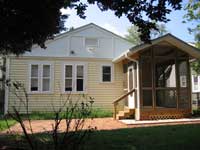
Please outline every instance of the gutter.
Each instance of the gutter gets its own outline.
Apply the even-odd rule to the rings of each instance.
[[[124,57],[125,55],[125,59],[126,58],[131,61],[138,63],[138,61],[128,56],[128,53],[125,53]]]

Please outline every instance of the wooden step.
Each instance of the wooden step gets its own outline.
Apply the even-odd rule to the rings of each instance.
[[[123,111],[119,111],[117,115],[116,114],[116,119],[120,120],[121,119],[125,119],[130,117],[135,114],[135,109],[124,108],[124,110]]]

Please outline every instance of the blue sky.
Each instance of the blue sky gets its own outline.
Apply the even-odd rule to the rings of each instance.
[[[96,5],[91,5],[87,8],[86,15],[86,19],[81,19],[76,15],[76,11],[74,10],[69,10],[71,9],[63,10],[62,8],[62,13],[66,13],[70,15],[65,24],[67,28],[68,27],[72,27],[72,26],[76,28],[89,23],[94,23],[117,34],[123,36],[127,34],[127,30],[131,25],[131,24],[125,16],[123,16],[120,18],[116,17],[112,11],[101,12]],[[189,34],[187,28],[192,26],[192,24],[190,23],[182,23],[185,12],[184,10],[179,10],[181,11],[176,11],[170,12],[172,13],[167,16],[170,20],[166,25],[168,31],[179,38],[187,42],[193,42],[194,40],[194,36]]]

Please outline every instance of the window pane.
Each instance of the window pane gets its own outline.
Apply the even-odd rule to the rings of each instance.
[[[38,91],[38,79],[31,79],[31,91]]]
[[[175,65],[175,60],[170,58],[168,59],[166,59],[162,58],[164,59],[158,58],[160,59],[156,59],[155,70],[156,83],[156,87],[176,87],[176,82]]]
[[[189,97],[188,94],[189,96],[188,92],[188,88],[180,88],[179,104],[179,108],[189,108]]]
[[[110,82],[111,80],[111,75],[109,74],[103,74],[103,82]]]
[[[156,105],[157,107],[172,108],[176,108],[176,103],[175,90],[157,90],[156,93]]]
[[[83,79],[77,79],[77,91],[83,91]]]
[[[103,66],[103,73],[106,74],[104,73],[109,73],[110,75],[111,71],[111,67],[109,66]]]
[[[142,86],[145,87],[152,87],[152,71],[151,62],[151,58],[149,57],[145,57],[144,58],[143,57],[141,62],[142,70]]]
[[[84,67],[79,65],[78,67],[77,65],[77,78],[83,78]]]
[[[50,65],[43,65],[43,77],[50,77]]]
[[[70,65],[66,65],[65,68],[65,77],[72,77],[72,66]]]
[[[31,77],[38,77],[38,65],[31,65]]]
[[[43,79],[43,89],[41,90],[46,91],[50,91],[50,79]]]
[[[103,82],[111,82],[111,66],[103,66],[102,69],[102,74],[103,72],[102,77]]]
[[[143,106],[152,106],[152,90],[143,90]]]
[[[72,79],[65,79],[65,91],[72,91]]]
[[[197,91],[198,89],[198,76],[193,76],[193,90]]]

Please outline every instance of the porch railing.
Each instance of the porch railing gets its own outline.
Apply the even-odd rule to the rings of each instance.
[[[119,108],[119,103],[123,101],[121,100],[125,100],[125,98],[126,98],[131,94],[136,91],[134,90],[136,89],[133,89],[131,90],[118,98],[113,102],[114,106],[114,112],[113,116],[114,114],[114,119],[116,119],[117,114],[119,110],[119,109],[118,106]],[[125,103],[125,102],[124,101],[124,103]]]

